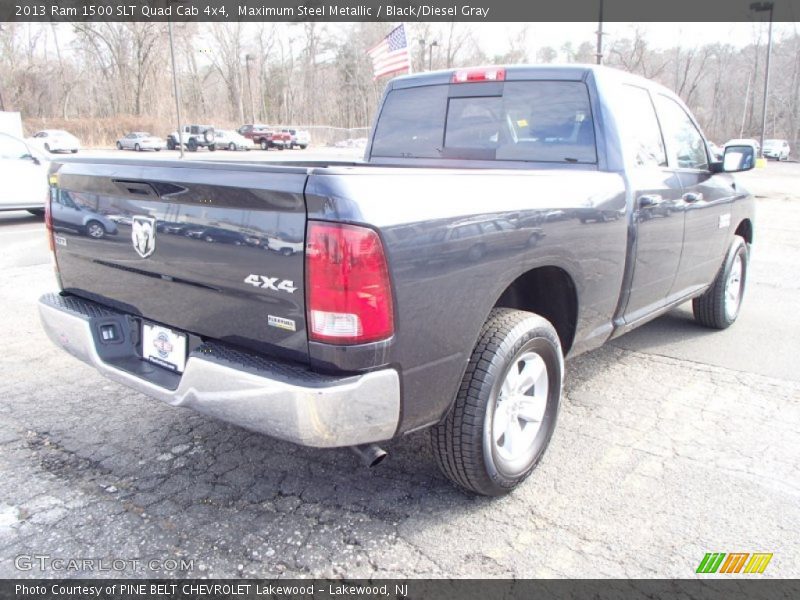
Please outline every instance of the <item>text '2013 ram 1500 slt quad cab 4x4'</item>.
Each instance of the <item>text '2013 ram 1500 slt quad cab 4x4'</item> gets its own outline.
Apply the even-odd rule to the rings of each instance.
[[[715,163],[696,121],[675,94],[644,79],[602,67],[508,66],[427,73],[397,78],[388,84],[363,162],[226,163],[97,159],[61,160],[51,168],[51,204],[80,200],[96,211],[127,215],[117,236],[96,238],[53,226],[55,258],[61,291],[40,299],[41,322],[54,342],[111,378],[156,398],[295,443],[317,447],[355,447],[372,462],[382,458],[377,443],[430,427],[433,451],[444,474],[462,488],[485,495],[505,494],[526,478],[542,456],[554,431],[562,390],[565,357],[591,349],[690,299],[698,322],[723,329],[736,320],[743,295],[753,234],[753,199],[729,174],[754,165],[752,147],[727,147],[723,161]],[[182,234],[176,225],[230,229],[246,239],[305,239],[295,251],[277,253],[261,244],[211,244]]]

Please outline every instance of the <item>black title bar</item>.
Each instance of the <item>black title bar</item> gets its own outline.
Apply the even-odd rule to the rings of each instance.
[[[777,0],[759,3],[761,10],[754,10],[752,0],[153,0],[149,1],[129,0],[0,0],[0,21],[18,22],[135,21],[215,21],[222,22],[253,21],[296,22],[305,21],[338,22],[367,21],[409,22],[418,21],[509,22],[592,22],[598,20],[602,1],[603,20],[607,22],[736,22],[768,19],[771,9],[773,21],[800,22],[800,0]]]

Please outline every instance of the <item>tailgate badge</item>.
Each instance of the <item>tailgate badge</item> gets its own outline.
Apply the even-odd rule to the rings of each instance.
[[[133,216],[132,221],[132,238],[133,246],[139,256],[143,258],[147,258],[153,254],[155,250],[156,222],[155,218],[143,216]]]

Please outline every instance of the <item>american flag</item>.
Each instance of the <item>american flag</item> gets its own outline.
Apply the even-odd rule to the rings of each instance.
[[[373,62],[374,80],[385,75],[405,71],[410,72],[411,68],[410,58],[404,25],[400,25],[391,32],[382,41],[367,52]]]

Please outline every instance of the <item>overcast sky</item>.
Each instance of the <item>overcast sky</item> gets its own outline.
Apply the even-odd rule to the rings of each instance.
[[[646,34],[649,45],[656,48],[667,48],[676,46],[689,47],[718,42],[744,46],[754,41],[760,29],[766,40],[767,24],[763,22],[743,23],[604,23],[605,44],[615,38],[632,37],[636,27]],[[594,46],[596,42],[597,23],[580,23],[527,23],[528,33],[529,55],[533,60],[539,47],[551,46],[558,50],[566,41],[571,41],[574,48],[584,41],[588,41]],[[525,23],[488,23],[474,25],[475,36],[489,55],[506,51],[510,32],[517,32]],[[798,30],[798,23],[775,23],[773,35],[791,35]]]

